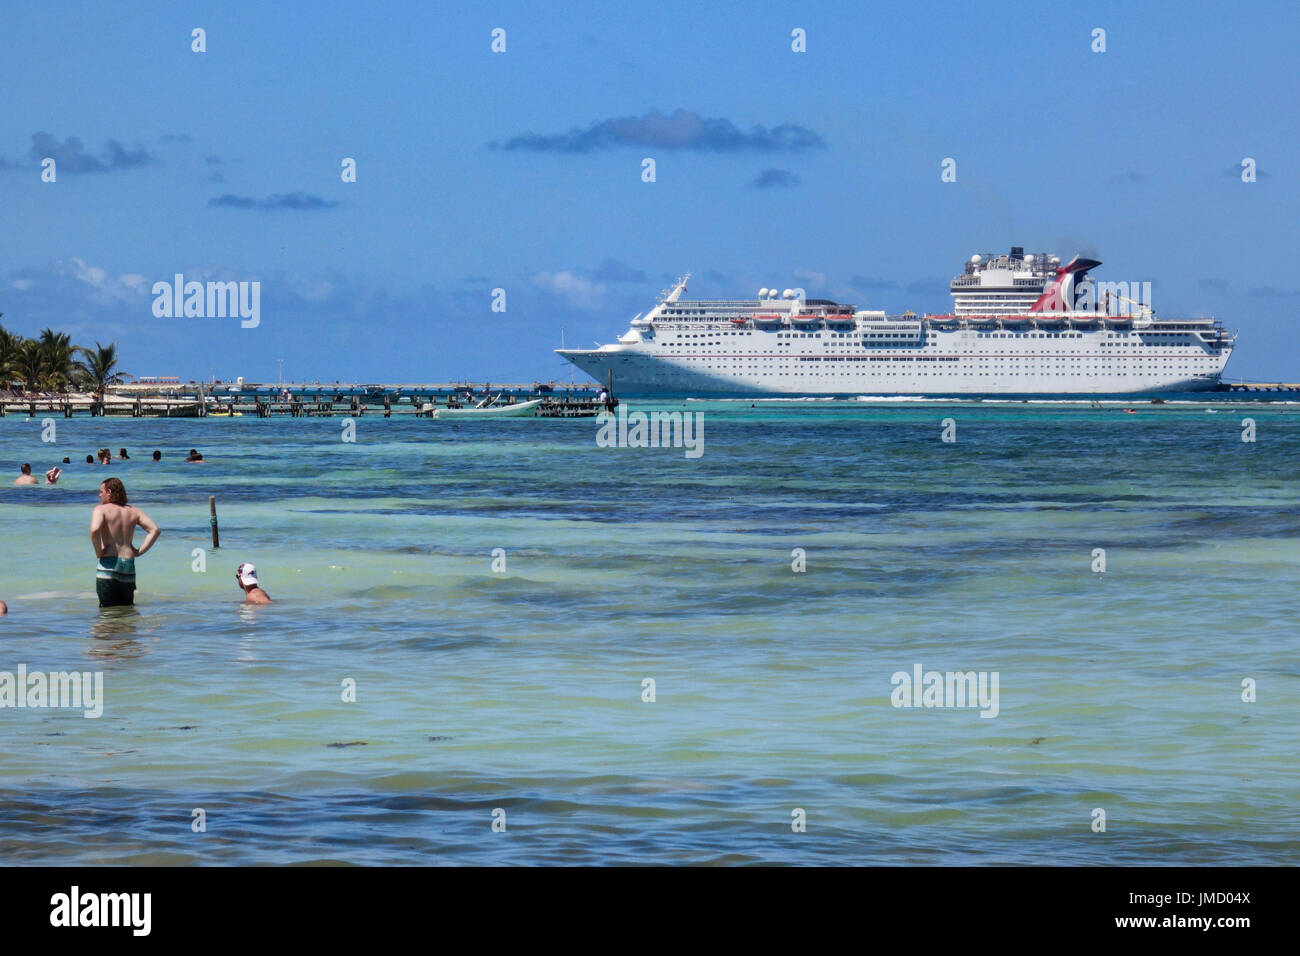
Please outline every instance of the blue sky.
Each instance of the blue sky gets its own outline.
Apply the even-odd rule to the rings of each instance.
[[[0,325],[28,336],[53,325],[81,344],[118,341],[127,373],[274,380],[282,357],[286,378],[379,381],[568,379],[569,369],[550,349],[613,340],[677,273],[693,272],[692,295],[739,298],[773,284],[892,312],[946,310],[948,282],[970,254],[1010,247],[1099,257],[1098,280],[1150,281],[1162,316],[1214,314],[1242,333],[1229,378],[1300,380],[1300,332],[1296,312],[1297,133],[1295,52],[1300,4],[1266,2],[1228,10],[1217,4],[881,4],[496,4],[457,9],[431,3],[46,4],[10,15],[0,43],[0,216]],[[249,330],[230,318],[155,318],[149,286],[180,271],[188,278],[261,281],[261,325]],[[58,181],[42,183],[40,158],[56,157]],[[940,161],[957,160],[957,182],[940,182]],[[1241,182],[1242,158],[1257,160],[1258,181]],[[357,160],[357,182],[341,182],[342,158]],[[791,52],[792,29],[806,30],[807,53]],[[191,52],[192,28],[206,30],[206,53]],[[491,30],[506,30],[506,53],[491,52]],[[492,288],[506,289],[506,313],[492,312]],[[656,159],[656,182],[642,182],[642,158]],[[1091,51],[1095,27],[1106,29],[1106,53]]]

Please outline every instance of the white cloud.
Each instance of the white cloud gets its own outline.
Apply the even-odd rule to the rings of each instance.
[[[296,278],[293,282],[293,290],[300,298],[314,302],[322,302],[328,300],[334,292],[334,286],[329,281],[318,279],[314,280],[302,278]]]
[[[598,305],[606,290],[605,284],[593,282],[568,270],[557,272],[542,271],[533,275],[532,280],[535,285],[562,297],[572,305],[581,308],[592,308]]]
[[[89,266],[79,258],[73,257],[67,260],[63,260],[58,263],[59,268],[79,280],[96,287],[100,286],[107,275],[107,271],[101,267]]]
[[[53,262],[51,270],[56,278],[64,280],[70,279],[89,287],[94,300],[126,300],[147,294],[149,287],[148,280],[144,276],[134,273],[123,274],[115,278],[110,276],[108,270],[102,267],[88,264],[77,256]]]

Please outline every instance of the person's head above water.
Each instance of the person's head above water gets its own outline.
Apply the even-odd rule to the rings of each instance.
[[[94,457],[88,454],[85,460],[87,464],[94,464]]]
[[[129,456],[126,448],[121,448],[119,451],[119,458],[123,460],[129,460]]]
[[[262,588],[258,579],[255,566],[251,563],[246,562],[240,564],[236,570],[236,576],[237,582],[246,595],[246,601],[250,603],[262,604],[271,603],[270,597]]]
[[[156,462],[161,460],[162,454],[160,450],[155,450],[152,454],[152,459]]]
[[[101,503],[127,506],[127,497],[124,485],[121,480],[115,477],[111,477],[100,483],[99,494]]]
[[[20,473],[23,475],[31,475],[31,467],[30,463],[25,463],[20,466]]]

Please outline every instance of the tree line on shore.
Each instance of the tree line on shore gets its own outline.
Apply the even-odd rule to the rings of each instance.
[[[46,328],[38,338],[25,338],[0,326],[0,389],[20,383],[27,391],[67,391],[82,389],[101,397],[109,386],[123,383],[123,374],[117,370],[118,361],[117,344],[103,345],[97,341],[92,349],[72,344],[69,335]]]

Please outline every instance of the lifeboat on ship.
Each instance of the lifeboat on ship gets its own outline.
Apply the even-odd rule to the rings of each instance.
[[[822,313],[800,313],[792,316],[791,321],[795,326],[805,328],[811,328],[821,324],[823,320]]]
[[[783,324],[784,317],[779,313],[757,313],[752,316],[752,321],[756,327],[767,328],[778,327]]]

